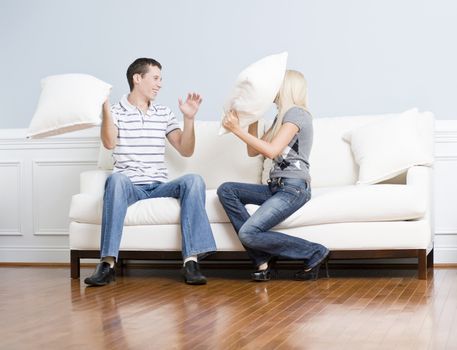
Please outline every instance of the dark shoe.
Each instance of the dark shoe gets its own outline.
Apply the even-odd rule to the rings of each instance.
[[[199,268],[199,266],[197,262],[191,260],[191,261],[186,262],[182,270],[183,275],[184,277],[185,283],[193,285],[202,285],[207,283],[206,277],[202,274]]]
[[[268,261],[268,265],[267,269],[263,270],[258,270],[252,273],[251,274],[251,280],[259,282],[268,281],[271,279],[272,271],[273,270],[277,260],[277,257],[273,257]]]
[[[103,262],[98,264],[92,276],[88,277],[84,280],[85,283],[91,286],[103,286],[110,283],[111,281],[115,281],[115,272],[114,268],[111,268],[109,263],[105,262]]]
[[[304,270],[296,272],[294,276],[295,280],[317,280],[319,277],[320,268],[322,264],[324,264],[326,273],[326,278],[329,278],[328,265],[329,255],[330,251],[328,249],[327,252],[322,258],[322,259],[317,262],[315,266],[311,268],[305,267]]]

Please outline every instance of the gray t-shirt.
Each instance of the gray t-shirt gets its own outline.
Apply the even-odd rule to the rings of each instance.
[[[276,157],[273,161],[273,165],[270,171],[270,178],[278,177],[291,178],[296,178],[305,179],[309,184],[311,180],[309,172],[309,157],[313,140],[313,126],[311,114],[301,108],[293,107],[286,112],[283,119],[282,124],[289,122],[295,124],[299,129],[298,133],[294,136],[289,145],[285,147],[281,154]]]

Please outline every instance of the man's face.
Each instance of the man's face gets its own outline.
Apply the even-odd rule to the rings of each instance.
[[[161,87],[161,83],[162,79],[161,74],[161,70],[156,66],[152,66],[150,65],[147,73],[142,76],[138,75],[139,79],[137,84],[135,87],[146,97],[150,100],[154,100],[156,97]]]

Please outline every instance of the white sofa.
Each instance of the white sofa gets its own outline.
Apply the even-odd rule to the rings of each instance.
[[[314,142],[310,158],[312,182],[312,199],[299,210],[278,226],[277,230],[323,244],[331,249],[331,259],[406,258],[416,258],[419,278],[426,279],[428,264],[430,268],[433,261],[433,239],[431,197],[432,168],[427,166],[413,166],[403,174],[381,184],[369,185],[356,185],[358,177],[358,167],[354,160],[350,145],[341,138],[346,131],[379,119],[384,116],[358,116],[348,117],[314,118]],[[211,121],[197,121],[196,126],[196,149],[192,158],[182,158],[169,144],[166,153],[171,179],[186,173],[198,173],[205,179],[207,187],[206,206],[219,252],[207,259],[227,259],[244,256],[243,249],[217,197],[216,190],[221,183],[228,181],[260,183],[267,173],[269,161],[259,157],[249,158],[243,143],[231,134],[218,136],[219,123]],[[128,208],[119,259],[179,259],[181,247],[178,200],[170,198],[160,198],[140,201]],[[110,153],[102,148],[100,154],[99,169],[82,173],[80,193],[73,196],[70,211],[70,221],[71,276],[78,279],[81,258],[99,258],[100,229],[104,183],[111,172],[112,163]],[[418,118],[423,142],[428,149],[433,149],[434,117],[429,113],[421,113]],[[255,211],[256,207],[249,204],[248,211]]]

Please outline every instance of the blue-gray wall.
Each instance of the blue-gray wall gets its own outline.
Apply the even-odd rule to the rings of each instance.
[[[163,72],[164,84],[157,100],[177,110],[177,98],[194,89],[205,97],[199,118],[207,120],[219,119],[223,101],[239,71],[250,63],[266,55],[287,50],[289,54],[289,67],[302,71],[309,81],[311,109],[315,116],[329,116],[400,111],[413,107],[430,110],[440,119],[457,118],[457,2],[453,0],[239,0],[158,0],[154,1],[86,0],[0,0],[0,97],[1,107],[0,128],[26,128],[32,116],[40,93],[40,79],[48,75],[75,72],[89,73],[113,85],[112,102],[128,90],[125,76],[126,67],[137,57],[148,56],[158,59],[164,66]]]

